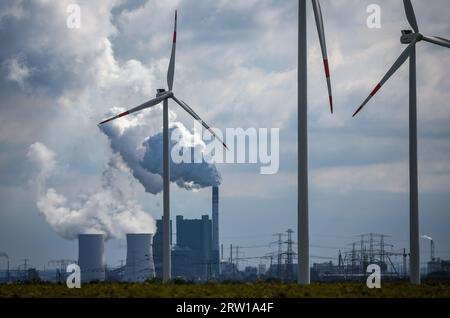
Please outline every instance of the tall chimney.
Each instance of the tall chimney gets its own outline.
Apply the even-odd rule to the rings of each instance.
[[[219,239],[219,189],[217,186],[213,186],[212,189],[212,246],[211,248],[212,252],[213,274],[217,279],[220,274],[220,262]]]
[[[212,234],[212,239],[213,243],[212,245],[212,249],[216,251],[219,251],[219,189],[217,186],[213,186],[212,189],[212,225],[213,229]]]
[[[432,240],[430,240],[430,260],[432,263],[435,259],[435,248],[434,241]]]

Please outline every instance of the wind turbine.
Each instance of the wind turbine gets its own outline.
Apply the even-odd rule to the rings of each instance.
[[[309,226],[308,203],[308,166],[307,127],[307,23],[306,0],[299,0],[298,45],[298,282],[301,284],[310,284],[309,254]],[[333,103],[328,60],[322,14],[319,0],[312,0],[312,5],[321,48],[328,91],[330,110],[333,114]]]
[[[172,46],[170,60],[167,75],[167,81],[168,89],[157,89],[156,98],[150,100],[142,104],[103,121],[99,124],[103,124],[126,115],[151,107],[163,102],[163,281],[166,282],[171,279],[171,265],[170,242],[170,193],[169,148],[169,134],[168,130],[169,126],[168,111],[168,99],[171,98],[185,110],[190,115],[196,120],[200,122],[213,136],[219,140],[226,149],[228,149],[226,145],[200,117],[194,110],[183,101],[175,97],[172,91],[174,79],[177,26],[177,11],[175,11],[175,19]]]
[[[367,103],[399,68],[409,57],[409,155],[410,198],[410,278],[410,282],[414,284],[420,284],[420,266],[419,243],[419,222],[418,199],[417,155],[417,112],[416,108],[417,104],[416,81],[416,44],[422,40],[428,42],[445,47],[450,48],[450,41],[441,37],[431,36],[423,36],[419,31],[413,7],[410,0],[403,1],[407,19],[413,30],[401,30],[400,42],[408,45],[382,79],[375,87],[369,95],[355,112],[353,117],[360,112]]]

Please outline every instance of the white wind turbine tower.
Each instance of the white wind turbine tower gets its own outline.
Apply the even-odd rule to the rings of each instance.
[[[172,91],[174,78],[175,62],[176,40],[177,18],[177,11],[175,11],[175,22],[174,27],[172,48],[167,75],[167,80],[168,90],[162,89],[157,89],[156,98],[150,100],[142,104],[108,119],[104,120],[99,124],[103,124],[126,115],[151,107],[163,102],[163,281],[166,282],[171,279],[171,272],[170,225],[170,176],[169,165],[170,167],[169,146],[169,135],[168,130],[169,126],[168,109],[168,99],[171,98],[196,120],[198,120],[213,136],[219,140],[226,149],[228,149],[226,145],[213,131],[197,114],[196,112],[183,101],[175,97]]]
[[[309,225],[308,202],[308,169],[307,124],[307,23],[306,0],[299,0],[298,43],[298,282],[301,284],[310,284],[309,256]],[[322,14],[319,0],[312,0],[312,5],[321,48],[328,90],[330,110],[333,114],[333,106],[329,67],[327,53],[324,30]]]
[[[402,44],[409,44],[383,78],[375,87],[366,99],[353,115],[354,117],[409,57],[409,166],[410,188],[410,282],[414,284],[420,284],[420,266],[419,243],[419,222],[418,199],[417,155],[417,112],[416,108],[417,104],[416,83],[416,44],[422,40],[434,44],[445,47],[450,48],[450,41],[441,37],[431,36],[423,36],[419,31],[413,7],[410,0],[404,0],[404,6],[407,19],[414,32],[410,30],[403,30],[400,40]]]

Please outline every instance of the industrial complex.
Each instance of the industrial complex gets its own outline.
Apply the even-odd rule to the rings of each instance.
[[[219,187],[212,187],[212,217],[204,215],[197,219],[187,219],[182,215],[177,215],[174,226],[176,239],[170,242],[172,263],[172,278],[194,282],[221,281],[251,281],[262,280],[297,281],[297,255],[294,251],[293,230],[289,229],[282,233],[273,234],[276,240],[260,246],[247,246],[231,245],[226,247],[226,256],[224,252],[224,247],[219,240]],[[157,231],[154,235],[150,233],[130,233],[126,235],[126,263],[116,267],[108,266],[105,261],[105,239],[103,234],[79,234],[78,239],[78,260],[50,260],[47,269],[37,269],[30,265],[29,259],[24,259],[22,265],[17,268],[10,268],[8,255],[5,251],[0,253],[1,264],[6,264],[0,268],[0,282],[27,281],[66,281],[66,266],[75,262],[80,266],[82,282],[105,281],[140,282],[163,278],[163,242],[162,219],[156,220]],[[379,264],[384,279],[395,280],[407,280],[409,273],[409,253],[404,249],[398,250],[388,241],[389,235],[369,233],[356,236],[354,241],[349,243],[346,249],[339,249],[337,256],[322,256],[314,255],[310,257],[323,262],[312,262],[310,272],[312,281],[334,281],[365,280],[367,276],[366,269],[369,264]],[[422,276],[434,279],[450,279],[450,260],[443,260],[435,256],[435,244],[432,238],[423,236],[430,241],[430,259],[422,269]],[[243,251],[260,247],[272,248],[273,252],[258,256],[248,256]],[[171,238],[174,230],[170,221]],[[250,261],[258,265],[249,267]]]

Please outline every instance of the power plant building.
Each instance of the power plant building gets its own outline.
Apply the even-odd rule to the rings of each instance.
[[[174,278],[179,278],[196,281],[203,281],[211,279],[219,279],[220,269],[219,228],[219,187],[212,187],[212,219],[207,215],[202,215],[201,219],[186,219],[181,215],[176,215],[176,244],[172,244],[172,235],[171,236],[171,246],[172,276]],[[162,270],[163,224],[161,219],[156,220],[157,230],[153,240],[153,253],[156,275],[157,278],[162,278]],[[170,223],[171,234],[172,234],[172,221]]]
[[[180,214],[176,218],[176,247],[173,252],[173,267],[172,269],[174,277],[183,277],[190,280],[206,280],[212,277],[212,267],[213,263],[212,256],[212,223],[208,215],[203,215],[201,219],[185,219]]]

